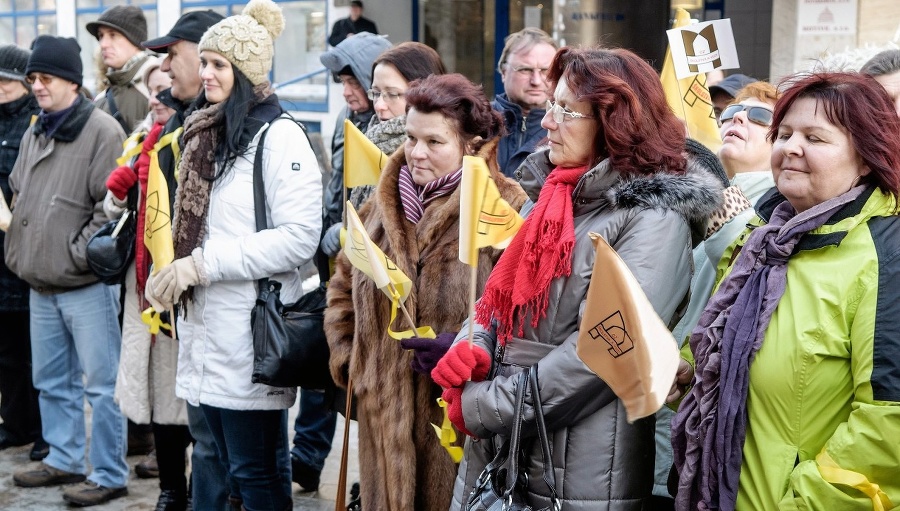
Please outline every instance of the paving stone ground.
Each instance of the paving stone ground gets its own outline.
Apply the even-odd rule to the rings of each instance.
[[[33,511],[79,509],[69,507],[62,499],[62,487],[28,489],[16,487],[12,480],[12,474],[20,469],[36,464],[28,459],[30,446],[0,450],[0,511]],[[334,510],[344,424],[343,417],[339,416],[333,448],[326,462],[319,491],[310,493],[301,493],[298,485],[294,484],[294,511],[330,511]],[[139,479],[134,475],[133,466],[143,459],[140,455],[127,458],[132,471],[128,487],[130,495],[107,504],[92,507],[87,509],[101,511],[154,511],[159,492],[157,479]],[[358,480],[358,468],[356,423],[352,421],[349,453],[348,488],[351,483]],[[296,402],[289,414],[289,433],[292,439],[293,431],[293,422],[299,406]],[[90,407],[86,405],[90,422]]]

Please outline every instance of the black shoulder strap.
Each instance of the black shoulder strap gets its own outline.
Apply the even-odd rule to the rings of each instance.
[[[127,135],[131,133],[132,127],[128,126],[120,112],[115,101],[113,92],[111,86],[105,90],[105,95],[110,112],[113,118],[120,124]]]

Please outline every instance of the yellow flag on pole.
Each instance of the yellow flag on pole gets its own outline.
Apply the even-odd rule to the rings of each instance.
[[[344,119],[344,187],[349,188],[366,185],[373,185],[377,184],[382,170],[387,163],[388,156],[384,153],[373,143],[349,120]]]
[[[144,243],[151,255],[153,262],[154,274],[161,268],[173,262],[174,255],[168,184],[160,168],[158,158],[158,151],[170,143],[173,132],[162,138],[150,153],[150,165],[148,177],[145,211]]]
[[[721,145],[718,127],[713,110],[711,98],[706,82],[706,75],[701,73],[679,80],[677,80],[670,47],[666,52],[663,68],[661,74],[661,81],[668,103],[676,115],[685,122],[690,137],[695,139],[716,153]],[[678,7],[672,28],[679,28],[690,24],[690,14],[685,10]]]
[[[483,247],[492,246],[499,249],[505,248],[522,225],[523,219],[509,203],[502,198],[496,184],[491,178],[484,158],[472,156],[463,156],[463,172],[461,185],[460,216],[459,260],[471,266],[477,266],[478,250]]]
[[[411,289],[411,281],[383,252],[380,248],[371,241],[355,209],[349,200],[346,205],[348,223],[346,241],[344,251],[352,265],[374,280],[376,286],[390,298],[405,301]]]

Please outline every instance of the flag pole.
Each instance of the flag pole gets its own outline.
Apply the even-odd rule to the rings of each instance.
[[[468,340],[469,348],[473,348],[474,324],[477,280],[477,265],[470,265],[470,277],[469,300]]]
[[[178,340],[176,329],[176,322],[175,309],[173,304],[173,308],[168,311],[170,315],[170,328],[172,335],[172,339]]]
[[[397,299],[400,308],[406,319],[409,323],[413,331],[414,336],[418,336],[418,330],[416,324],[411,315],[405,306],[403,300]],[[399,296],[400,294],[397,290],[392,282],[388,284],[388,287],[391,292],[393,296]]]

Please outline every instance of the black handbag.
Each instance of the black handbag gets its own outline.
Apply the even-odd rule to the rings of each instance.
[[[92,272],[105,284],[116,284],[121,283],[134,256],[136,237],[136,229],[135,212],[128,208],[120,218],[106,223],[91,236],[87,242],[85,255],[87,263]]]
[[[301,387],[311,389],[324,389],[334,385],[329,371],[329,350],[323,326],[326,301],[324,279],[318,287],[304,295],[294,305],[284,306],[280,299],[281,283],[264,277],[258,281],[258,297],[251,313],[251,325],[253,337],[254,361],[251,379],[253,383],[279,387]],[[263,185],[261,156],[267,130],[260,137],[255,159],[253,181],[256,224],[258,232],[266,228],[265,209],[265,194]]]
[[[532,368],[527,368],[520,373],[516,393],[514,424],[511,436],[498,451],[495,457],[485,468],[479,476],[470,494],[464,511],[561,511],[561,503],[557,495],[555,476],[550,455],[550,447],[543,415],[537,376],[537,364]],[[527,491],[528,483],[527,473],[519,473],[519,458],[523,453],[521,447],[521,430],[524,417],[525,399],[525,388],[527,384],[531,386],[534,411],[543,464],[543,479],[549,489],[551,503],[548,507],[537,509],[528,505],[523,495]]]

